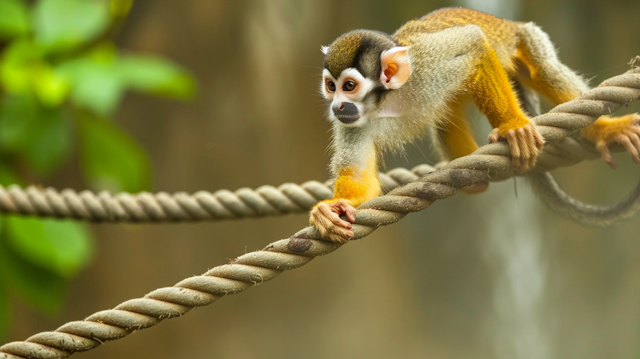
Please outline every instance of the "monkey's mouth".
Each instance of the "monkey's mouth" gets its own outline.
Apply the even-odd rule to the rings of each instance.
[[[343,124],[352,124],[358,120],[361,116],[359,108],[353,103],[349,102],[336,103],[332,108],[333,113],[339,121],[340,120]]]
[[[360,115],[359,114],[351,115],[340,114],[335,116],[344,124],[351,124],[356,122],[360,117]]]

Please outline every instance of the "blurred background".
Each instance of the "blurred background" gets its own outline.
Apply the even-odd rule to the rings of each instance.
[[[548,33],[560,51],[561,60],[595,83],[628,70],[627,62],[640,52],[640,3],[636,0],[418,0],[414,1],[350,0],[282,0],[260,1],[201,0],[137,2],[126,0],[0,0],[0,184],[36,184],[61,188],[167,192],[229,189],[327,178],[329,125],[318,89],[322,64],[320,49],[345,31],[364,27],[392,33],[401,24],[443,6],[466,6],[513,20],[534,21]],[[552,214],[535,199],[524,179],[493,184],[484,195],[452,197],[406,219],[259,287],[78,356],[85,358],[163,358],[186,357],[247,358],[471,358],[640,358],[640,217],[608,229],[585,228]],[[87,225],[70,222],[4,217],[0,219],[0,343],[23,339],[184,279],[294,233],[308,222],[305,214],[282,217],[215,223],[156,225]],[[627,156],[618,155],[619,169],[613,172],[599,160],[555,172],[568,192],[585,201],[602,204],[617,201],[633,188],[640,172]],[[426,144],[418,144],[403,156],[387,158],[387,169],[435,162]],[[477,134],[484,144],[489,125],[476,113]],[[640,111],[638,103],[623,110]]]

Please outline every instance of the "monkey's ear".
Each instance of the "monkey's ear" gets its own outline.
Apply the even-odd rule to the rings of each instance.
[[[390,89],[397,89],[403,86],[406,82],[411,74],[410,61],[408,53],[408,47],[398,47],[400,46],[384,51],[381,56],[381,66],[382,64],[381,80],[386,87]]]
[[[329,50],[329,46],[321,46],[321,52],[325,55],[327,55]]]

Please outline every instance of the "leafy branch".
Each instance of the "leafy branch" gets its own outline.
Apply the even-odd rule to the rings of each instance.
[[[57,171],[73,158],[79,158],[83,179],[87,186],[97,190],[137,192],[150,189],[151,183],[149,158],[137,142],[111,121],[124,95],[130,91],[183,100],[191,98],[195,91],[195,83],[188,71],[160,57],[119,51],[112,40],[131,10],[133,0],[0,0],[0,185],[39,183]],[[7,217],[0,217],[0,338],[9,324],[10,298],[15,297],[49,315],[55,314],[61,308],[67,283],[90,262],[94,248],[90,233],[84,225],[69,221]]]

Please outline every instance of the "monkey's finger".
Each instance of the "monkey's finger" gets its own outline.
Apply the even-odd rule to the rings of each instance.
[[[613,158],[609,149],[604,141],[600,141],[602,142],[598,142],[596,146],[599,151],[600,153],[601,151],[603,161],[609,165],[611,169],[615,170],[617,167],[617,163]]]
[[[311,224],[317,227],[325,227],[331,224],[331,223],[318,207],[311,211],[310,218],[310,224]]]
[[[514,172],[519,173],[523,172],[523,162],[521,150],[518,142],[517,133],[513,130],[509,130],[506,136],[510,148],[510,152],[512,159],[512,165]]]
[[[634,125],[627,127],[628,130],[638,135],[640,135],[640,126]]]
[[[631,156],[634,161],[634,162],[638,163],[639,160],[640,162],[640,155],[632,142],[629,137],[620,134],[618,137],[617,141],[622,144],[627,151]]]
[[[330,216],[334,213],[331,210],[330,206],[325,203],[321,203],[316,207],[316,211],[317,209],[323,217],[332,217]]]
[[[500,137],[499,131],[496,127],[495,130],[494,128],[488,137],[489,144],[490,143],[494,143],[499,141],[501,136]]]
[[[336,202],[335,206],[339,209],[339,213],[344,213],[349,221],[350,222],[355,222],[355,208],[353,208],[350,204],[343,200]]]
[[[323,235],[324,238],[328,238],[329,239],[333,242],[344,244],[348,242],[348,238],[347,238],[343,236],[328,232],[326,235]]]
[[[329,227],[328,229],[333,236],[331,236],[332,240],[335,237],[341,239],[337,242],[345,243],[350,239],[354,237],[354,233],[351,231],[343,229],[342,228],[333,226],[334,227]]]
[[[335,234],[344,238],[352,238],[354,235],[352,231],[340,227],[334,226],[332,226],[327,228],[330,233]]]
[[[353,232],[342,229],[336,226],[326,217],[319,211],[314,210],[311,215],[316,218],[314,218],[314,225],[320,233],[323,238],[327,238],[334,242],[345,243],[347,242],[349,238],[353,238]]]
[[[535,126],[531,124],[525,127],[526,132],[530,136],[531,140],[530,145],[531,143],[531,150],[535,158],[536,157],[537,157],[544,144],[544,142],[542,138],[538,132]]]
[[[334,225],[348,229],[350,229],[352,228],[352,224],[349,222],[342,219],[341,219],[339,215],[335,213],[334,212],[330,218],[331,221]]]
[[[315,219],[313,222],[313,224],[315,227],[320,233],[323,238],[331,237],[328,228],[334,225],[318,212],[314,213]]]
[[[634,133],[630,133],[628,136],[631,140],[634,145],[640,154],[640,135],[638,135]]]
[[[544,140],[540,134],[535,127],[532,126],[532,131],[538,150],[541,150],[543,147],[545,142],[544,141]]]
[[[348,222],[343,220],[339,217],[339,214],[332,211],[331,207],[325,204],[320,204],[317,208],[322,214],[322,215],[332,223],[337,226],[343,227],[349,229],[350,229],[352,225]]]
[[[348,206],[348,202],[344,199],[341,199],[337,201],[332,203],[331,206],[334,210],[340,212],[338,213],[342,213],[344,208],[347,206]]]
[[[530,137],[525,128],[520,128],[516,130],[516,133],[521,151],[522,157],[526,160],[533,156],[535,149],[535,145],[532,137]]]
[[[624,130],[624,135],[629,138],[636,150],[636,152],[640,153],[640,137],[636,134],[630,131],[626,130],[625,132]],[[636,160],[640,160],[640,157],[636,158],[633,158],[633,159],[635,163],[640,163]]]
[[[538,142],[536,138],[537,133],[536,129],[533,125],[525,126],[525,131],[527,135],[529,150],[530,155],[528,159],[527,170],[528,170],[534,167],[538,156],[540,152],[540,148]]]
[[[514,130],[509,130],[507,134],[507,140],[510,147],[510,152],[512,157],[517,157],[517,158],[521,157],[521,153],[516,134]]]
[[[352,223],[354,223],[356,219],[355,216],[356,211],[354,207],[348,205],[345,210],[345,214],[348,220]]]
[[[526,148],[526,152],[524,156],[525,162],[526,160],[524,171],[527,171],[533,167],[535,163],[538,153],[539,152],[532,132],[531,133],[530,127],[522,129],[523,135],[526,142],[522,145]]]
[[[531,169],[534,166],[536,159],[535,155],[527,158],[523,158],[520,172],[517,173],[522,173],[526,172]]]

